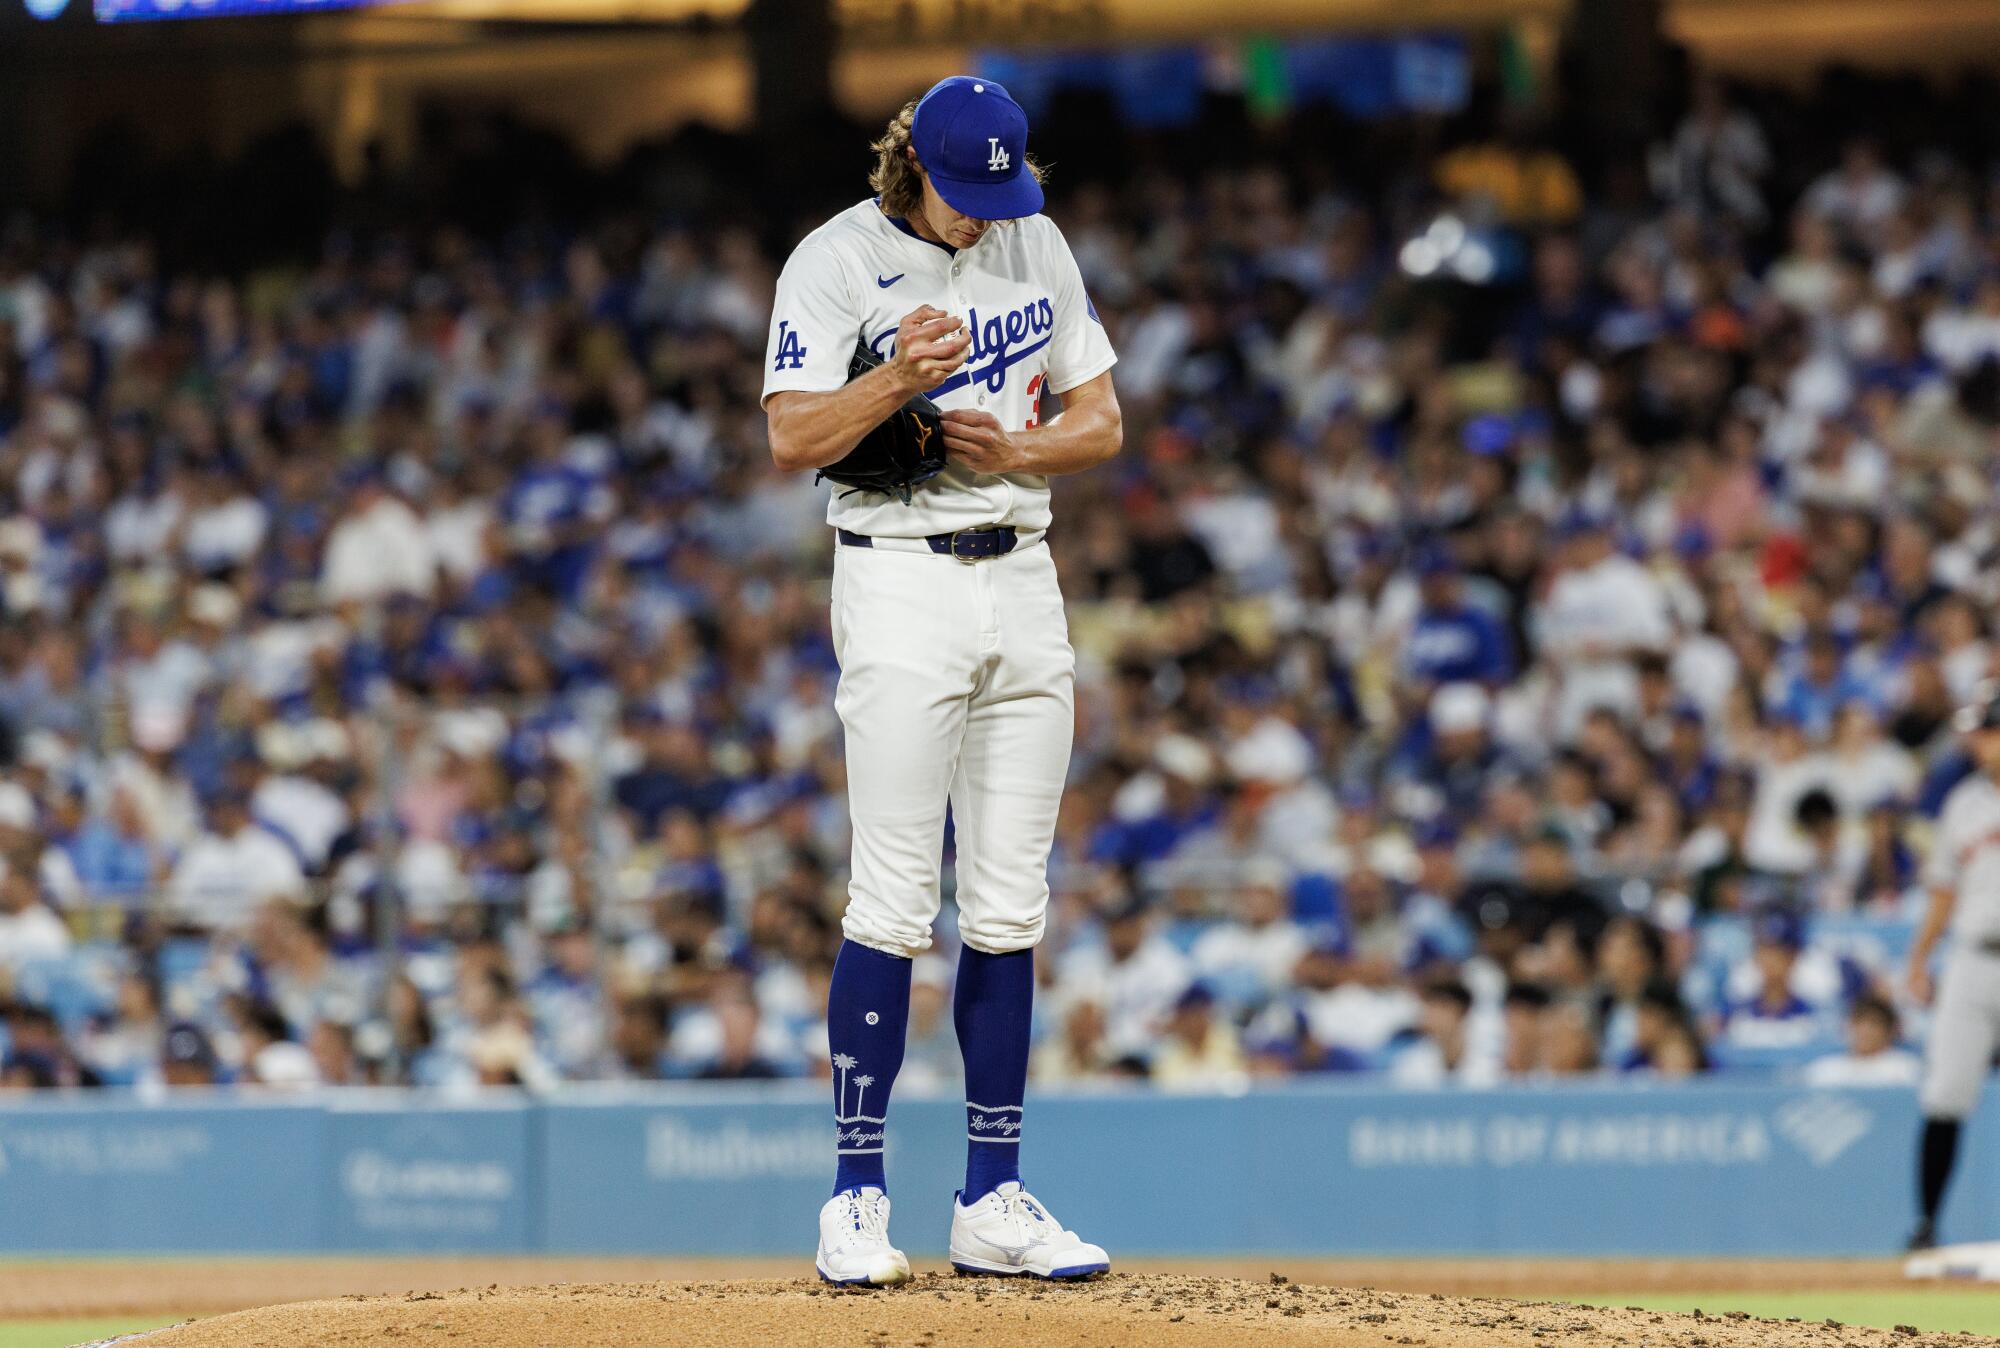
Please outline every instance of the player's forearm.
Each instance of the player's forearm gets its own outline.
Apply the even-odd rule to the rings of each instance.
[[[1093,399],[1072,405],[1044,425],[1019,432],[1014,436],[1021,452],[1022,465],[1017,471],[1047,476],[1073,474],[1087,470],[1114,457],[1122,446],[1122,415],[1114,399]]]
[[[862,375],[837,390],[823,392],[789,391],[773,394],[766,404],[768,437],[774,464],[785,472],[823,468],[845,457],[869,431],[886,419],[911,396],[891,366],[885,365]]]
[[[1932,890],[1924,916],[1911,948],[1910,960],[1913,967],[1922,967],[1928,963],[1931,953],[1942,936],[1949,922],[1955,898],[1954,892],[1948,889],[1937,888]]]

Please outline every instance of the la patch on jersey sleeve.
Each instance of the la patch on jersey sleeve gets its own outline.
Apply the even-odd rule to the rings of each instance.
[[[794,250],[777,283],[765,358],[763,399],[782,391],[828,392],[845,385],[849,360],[861,325],[861,316],[834,254],[809,242]]]

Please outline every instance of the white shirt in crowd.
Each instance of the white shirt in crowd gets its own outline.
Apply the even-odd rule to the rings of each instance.
[[[310,1090],[320,1085],[318,1066],[306,1046],[290,1041],[277,1041],[266,1045],[255,1054],[248,1065],[259,1085],[272,1090]]]
[[[296,847],[300,855],[316,869],[324,865],[334,843],[350,824],[350,811],[340,796],[319,782],[304,776],[284,774],[265,777],[253,794],[251,803],[254,815],[281,830]]]
[[[1447,1062],[1443,1048],[1435,1039],[1421,1038],[1396,1052],[1390,1061],[1388,1074],[1391,1084],[1406,1089],[1429,1089],[1449,1084],[1471,1088],[1486,1088],[1497,1084],[1505,1077],[1498,1044],[1490,1040],[1483,1043],[1468,1032],[1466,1046],[1455,1068]]]
[[[431,537],[417,513],[395,496],[383,495],[364,510],[344,516],[329,534],[321,578],[322,595],[330,604],[350,601],[377,602],[395,595],[430,596],[436,582],[437,560]]]
[[[254,496],[243,492],[217,504],[193,511],[187,517],[182,534],[183,550],[189,562],[201,570],[241,564],[254,555],[263,542],[268,526],[268,514],[262,503]]]
[[[487,535],[494,519],[490,502],[475,497],[432,509],[425,519],[424,526],[430,548],[444,574],[462,581],[474,579],[488,563]]]
[[[1307,994],[1301,1003],[1312,1038],[1322,1045],[1348,1048],[1361,1053],[1374,1053],[1386,1047],[1392,1039],[1417,1023],[1421,1007],[1417,996],[1402,986],[1380,988],[1349,981],[1331,989]]]
[[[17,969],[26,964],[63,958],[70,952],[72,941],[68,930],[60,918],[42,903],[34,902],[15,913],[0,912],[0,969]]]
[[[1833,1054],[1816,1059],[1805,1066],[1801,1078],[1805,1084],[1817,1087],[1915,1086],[1921,1075],[1922,1062],[1919,1056],[1905,1049],[1891,1048],[1876,1053],[1861,1055],[1848,1052]]]
[[[1539,636],[1546,647],[1562,661],[1563,677],[1560,705],[1563,725],[1572,731],[1590,709],[1606,705],[1628,713],[1636,708],[1636,675],[1628,657],[1632,649],[1666,650],[1675,632],[1665,590],[1649,570],[1631,558],[1615,551],[1589,566],[1567,570],[1557,577],[1538,615]],[[1608,659],[1591,654],[1592,648],[1611,648]]]
[[[1190,953],[1195,967],[1201,977],[1214,980],[1227,991],[1247,983],[1254,984],[1266,998],[1289,987],[1292,974],[1309,943],[1303,930],[1287,918],[1257,926],[1232,921],[1212,927],[1196,941]]]
[[[192,841],[200,831],[200,811],[193,789],[186,778],[156,769],[145,757],[129,752],[114,760],[110,774],[109,791],[127,793],[144,825],[146,835],[155,842],[170,848]]]
[[[106,512],[103,526],[106,546],[114,560],[125,563],[149,561],[167,549],[182,511],[181,498],[170,490],[149,495],[128,493],[118,498]]]
[[[240,926],[258,904],[273,898],[289,898],[303,893],[304,875],[292,849],[268,829],[252,822],[229,837],[206,831],[187,848],[174,867],[168,886],[169,907],[182,919],[199,926],[221,928]]]
[[[1149,936],[1124,960],[1114,960],[1105,946],[1095,945],[1073,951],[1062,960],[1061,985],[1084,992],[1104,1009],[1106,1024],[1106,1044],[1111,1057],[1146,1056],[1155,1047],[1161,1022],[1192,979],[1188,962],[1173,946],[1158,936]]]

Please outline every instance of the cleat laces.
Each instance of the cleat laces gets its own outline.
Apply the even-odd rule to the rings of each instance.
[[[848,1238],[847,1244],[887,1245],[887,1215],[879,1198],[850,1193],[848,1197],[848,1215],[853,1235]]]

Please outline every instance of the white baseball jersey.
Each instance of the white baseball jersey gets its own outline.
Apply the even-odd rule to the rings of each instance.
[[[1926,1043],[1920,1104],[1927,1119],[1965,1119],[1975,1110],[2000,1042],[2000,961],[1984,943],[2000,937],[2000,787],[1982,773],[1962,782],[1948,796],[1935,831],[1924,877],[1929,886],[1955,893],[1950,942]]]
[[[900,318],[925,304],[964,319],[971,336],[969,355],[959,371],[928,395],[943,409],[987,410],[1010,432],[1036,426],[1042,392],[1065,393],[1111,368],[1116,358],[1084,288],[1076,263],[1057,226],[1041,214],[991,226],[975,246],[955,252],[917,237],[870,198],[838,214],[799,243],[778,280],[766,357],[763,398],[788,390],[826,392],[844,386],[857,339],[885,359],[891,355]],[[1003,523],[1027,531],[1047,529],[1051,519],[1048,479],[1036,474],[979,474],[956,463],[914,490],[912,502],[833,486],[827,522],[852,532],[879,537],[915,537]]]
[[[1959,784],[1948,796],[1936,828],[1924,875],[1927,886],[1951,890],[1956,896],[1950,931],[1956,942],[1974,942],[2000,937],[2000,787],[1982,773]]]

